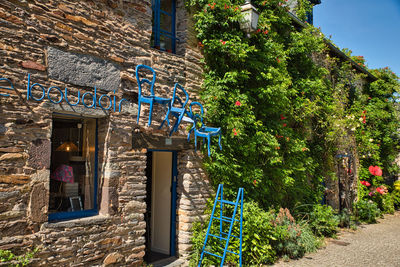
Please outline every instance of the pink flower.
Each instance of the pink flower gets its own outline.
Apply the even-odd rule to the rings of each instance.
[[[380,167],[376,166],[370,166],[369,169],[369,171],[372,175],[377,176],[382,176],[382,169],[381,171]]]
[[[241,102],[240,101],[236,101],[235,104],[237,106],[241,106]]]
[[[365,181],[365,186],[369,187],[371,184],[367,181]]]
[[[371,191],[371,193],[370,191],[368,195],[371,196],[375,193]]]

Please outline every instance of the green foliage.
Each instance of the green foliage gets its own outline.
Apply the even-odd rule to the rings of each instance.
[[[244,266],[259,266],[265,264],[271,264],[280,256],[295,258],[301,258],[305,253],[315,251],[321,244],[321,240],[314,236],[312,230],[304,220],[298,224],[287,209],[282,209],[276,214],[273,209],[267,212],[263,210],[254,202],[244,203],[243,228],[243,250],[242,258]],[[193,250],[190,263],[191,266],[197,266],[208,225],[207,224],[196,222],[193,228]],[[222,255],[223,250],[219,241],[215,238],[209,237],[206,250],[218,254]],[[218,258],[210,256],[205,256],[203,263],[204,266],[214,265],[218,266],[220,262]],[[234,238],[230,242],[229,250],[234,251],[239,251],[239,240]],[[230,263],[234,265],[238,260],[237,256],[231,254],[227,254],[226,263]],[[219,230],[219,223],[213,224],[209,233],[218,234]],[[239,227],[234,227],[233,235],[239,236]]]
[[[337,229],[339,222],[338,217],[334,213],[334,212],[331,206],[316,204],[318,205],[314,205],[313,209],[309,215],[309,219],[308,219],[310,227],[316,236],[325,236],[330,237],[336,235]]]
[[[392,197],[394,206],[396,210],[399,210],[400,208],[400,190],[395,190],[391,193]]]
[[[27,266],[31,261],[34,255],[38,250],[36,247],[33,251],[29,251],[22,255],[17,256],[14,253],[9,250],[1,250],[0,248],[0,262],[8,262],[9,266],[18,267],[23,266]]]
[[[349,228],[356,229],[356,220],[354,216],[348,209],[344,208],[338,215],[338,218],[339,222],[338,226],[342,228]]]
[[[245,266],[253,265],[268,264],[273,263],[276,258],[276,251],[272,248],[271,243],[275,239],[274,230],[272,223],[273,217],[273,212],[265,212],[255,203],[250,202],[244,204],[243,211],[243,229],[242,260]],[[197,222],[194,224],[193,231],[193,253],[191,257],[191,266],[196,266],[200,257],[200,255],[208,225]],[[222,242],[218,241],[218,239],[210,237],[208,244],[207,251],[217,252],[215,253],[222,255],[223,249],[221,249]],[[204,257],[203,264],[204,266],[215,265],[219,265],[220,259],[209,255]],[[229,250],[234,251],[239,251],[239,240],[232,237],[230,244]],[[237,255],[227,254],[226,262],[238,263]],[[213,223],[210,233],[217,234],[219,233],[219,223]],[[239,236],[239,227],[238,226],[234,228],[233,235]]]
[[[273,241],[273,248],[277,251],[278,255],[294,259],[301,258],[305,253],[314,251],[318,248],[320,244],[320,240],[315,237],[310,227],[305,222],[297,223],[293,217],[288,209],[283,209],[281,208],[275,216],[274,224],[275,228],[275,241]]]
[[[368,168],[371,164],[382,166],[386,176],[397,172],[392,163],[398,151],[399,137],[397,133],[399,122],[392,97],[393,93],[399,91],[399,83],[396,76],[388,69],[382,69],[372,72],[378,79],[370,84],[359,82],[367,76],[355,71],[351,64],[330,57],[322,34],[311,25],[301,30],[296,29],[287,12],[286,2],[282,0],[252,1],[260,13],[258,31],[248,36],[240,27],[241,16],[240,9],[241,1],[225,1],[191,0],[186,2],[193,13],[194,25],[205,62],[203,88],[201,96],[206,112],[206,124],[221,127],[223,135],[222,140],[223,151],[218,150],[215,144],[211,146],[212,157],[206,159],[204,165],[214,185],[225,183],[227,197],[234,196],[238,187],[244,187],[248,197],[266,210],[273,206],[293,208],[299,204],[314,204],[319,202],[323,194],[322,181],[331,177],[334,172],[334,157],[340,147],[349,147],[351,139],[356,141],[361,167],[361,179],[368,177]],[[301,0],[296,14],[301,17],[310,9],[309,1]],[[356,63],[365,64],[363,57],[352,57]],[[346,51],[349,57],[352,51]]]
[[[355,205],[355,212],[357,220],[368,223],[376,223],[376,218],[380,216],[381,212],[377,205],[377,204],[370,200],[359,200]]]
[[[380,210],[385,214],[394,214],[395,209],[394,205],[394,201],[392,195],[393,194],[387,193],[383,195],[379,195],[377,194],[376,202]]]

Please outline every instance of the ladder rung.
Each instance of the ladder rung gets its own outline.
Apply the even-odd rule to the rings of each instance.
[[[230,217],[222,216],[223,219],[232,220]],[[239,222],[239,220],[238,219],[234,219],[233,220]]]
[[[240,237],[232,235],[231,236],[231,237],[238,238],[239,240]],[[228,235],[228,233],[222,232],[219,233],[223,234]]]
[[[228,252],[239,256],[239,254],[235,252],[228,250],[226,251]]]
[[[219,239],[226,240],[227,240],[227,238],[221,237],[215,235],[209,234],[209,236],[215,237]]]
[[[223,218],[217,217],[213,217],[213,219],[221,220],[227,222],[231,222],[232,221],[232,218],[227,217],[223,216],[221,217]],[[234,221],[238,221],[240,220],[234,219],[233,218]]]
[[[226,204],[236,205],[236,202],[229,201],[225,200],[220,200],[219,198],[218,202],[219,201]]]
[[[221,258],[222,260],[223,257],[212,253],[205,250],[204,249],[204,253],[210,254],[210,255]]]

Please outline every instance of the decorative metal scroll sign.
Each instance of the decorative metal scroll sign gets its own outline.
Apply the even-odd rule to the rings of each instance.
[[[121,112],[123,102],[130,102],[123,98],[117,102],[115,94],[116,90],[115,89],[113,97],[106,94],[97,95],[97,89],[95,86],[93,92],[86,92],[81,95],[80,89],[78,92],[78,98],[75,103],[71,103],[68,98],[69,91],[67,87],[65,87],[64,91],[60,88],[56,86],[52,86],[47,89],[39,83],[31,83],[31,74],[28,74],[27,87],[27,92],[26,94],[27,100],[42,101],[46,97],[51,103],[56,104],[60,104],[64,99],[67,104],[71,106],[75,106],[82,102],[82,105],[87,108],[95,108],[99,107],[104,110],[109,110],[112,108],[115,113],[118,108],[118,112]],[[4,86],[0,85],[0,89],[13,91],[15,89],[13,83],[9,79],[5,78],[0,78],[0,82],[5,82],[9,84],[9,86]],[[31,91],[39,89],[43,92],[39,98],[33,96]],[[50,96],[51,92],[58,92],[58,99],[55,99]],[[11,95],[4,93],[0,93],[0,96],[7,97]],[[85,98],[92,100],[89,105],[85,102]]]

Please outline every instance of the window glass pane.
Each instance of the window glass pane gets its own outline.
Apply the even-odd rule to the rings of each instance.
[[[160,18],[161,22],[160,23],[161,29],[166,30],[164,31],[172,32],[172,20],[171,16],[161,13]]]
[[[174,0],[161,0],[161,10],[171,13],[172,11],[172,1]]]
[[[168,52],[172,52],[172,40],[171,38],[166,36],[162,34],[160,37],[160,49],[164,50]]]
[[[50,175],[50,190],[49,213],[66,212],[94,209],[94,205],[95,147],[95,139],[96,121],[93,119],[78,120],[74,119],[54,118],[53,122],[52,143]]]

